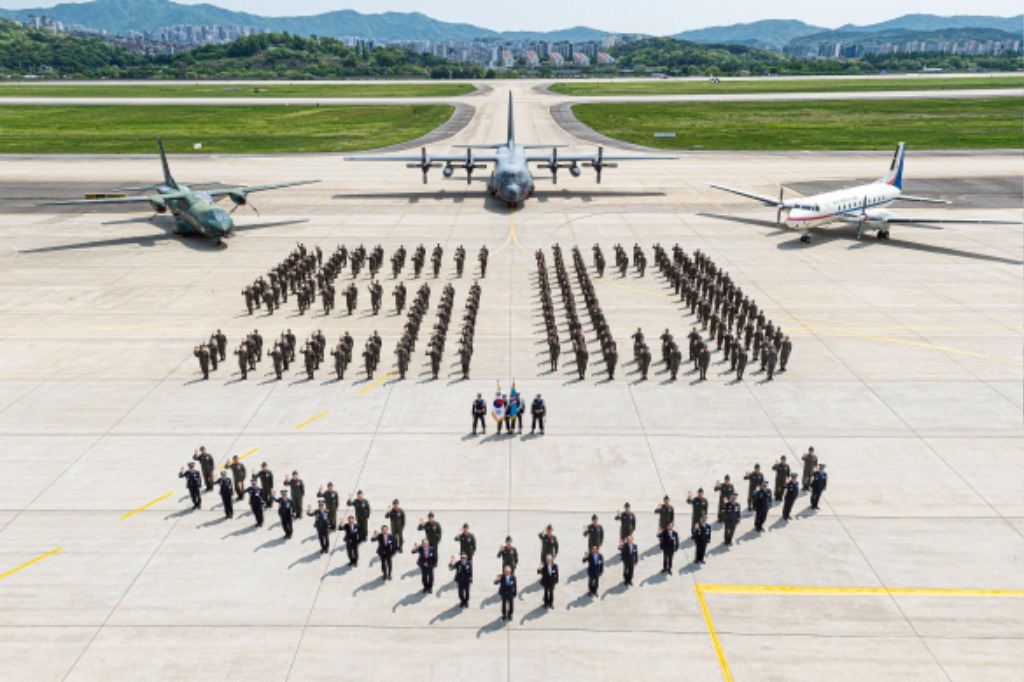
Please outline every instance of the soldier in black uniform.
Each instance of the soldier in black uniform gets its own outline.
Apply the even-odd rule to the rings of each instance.
[[[482,394],[478,393],[476,398],[473,403],[471,412],[473,419],[472,434],[476,434],[477,423],[479,422],[482,434],[486,434],[486,424],[485,420],[486,410],[486,403],[482,398]]]
[[[741,507],[737,500],[737,494],[732,494],[729,500],[726,504],[724,510],[724,541],[726,545],[732,545],[732,540],[737,526],[741,518]]]
[[[748,496],[747,503],[748,511],[754,510],[754,495],[764,481],[764,477],[760,470],[760,465],[755,463],[754,472],[745,472],[744,480],[749,480]]]
[[[332,531],[337,529],[337,512],[339,505],[339,498],[337,493],[333,487],[333,483],[329,482],[327,485],[327,491],[323,491],[323,486],[321,486],[317,493],[317,497],[324,500],[328,512],[329,524]]]
[[[555,586],[559,581],[558,565],[554,563],[554,557],[550,554],[545,556],[537,572],[540,576],[540,582],[544,590],[543,601],[545,608],[554,609],[554,594]]]
[[[599,581],[604,569],[604,559],[597,545],[592,545],[589,553],[584,552],[583,563],[587,564],[588,584],[588,592],[590,596],[596,598],[598,595],[599,585]]]
[[[767,519],[768,513],[772,505],[772,493],[769,489],[767,483],[762,482],[754,495],[755,521],[755,528],[757,532],[764,532],[763,525]]]
[[[632,536],[636,529],[636,515],[631,510],[630,505],[627,501],[624,506],[624,510],[615,515],[614,520],[620,521],[620,541]]]
[[[348,497],[345,505],[354,507],[355,515],[359,526],[360,542],[366,542],[368,535],[368,523],[371,511],[370,503],[364,498],[362,490],[358,490],[356,498],[354,501],[351,493]]]
[[[422,517],[419,521],[418,530],[424,532],[429,544],[433,548],[435,564],[438,556],[437,552],[442,536],[443,531],[441,525],[435,521],[435,516],[433,512],[428,513],[428,521],[424,523]]]
[[[790,520],[791,512],[794,503],[799,495],[800,487],[797,478],[797,474],[793,473],[785,486],[784,501],[782,516],[785,521]]]
[[[707,523],[707,519],[705,515],[698,523],[694,525],[692,536],[696,547],[694,564],[705,564],[704,556],[708,545],[711,539],[711,526]]]
[[[358,548],[360,543],[359,534],[359,527],[355,520],[354,516],[349,515],[347,523],[341,526],[340,530],[343,534],[343,541],[346,547],[346,550],[350,565],[354,566],[358,566],[359,556]]]
[[[625,538],[618,546],[623,567],[623,581],[626,586],[632,586],[633,577],[636,565],[640,557],[638,548],[633,539],[632,535]]]
[[[217,483],[222,501],[226,518],[233,518],[233,494],[234,492],[232,482],[228,476],[228,472],[222,470]]]
[[[786,457],[782,456],[772,467],[772,470],[776,472],[775,478],[774,491],[775,500],[778,501],[782,500],[784,490],[790,474],[790,468],[786,461]]]
[[[812,491],[810,503],[812,508],[817,510],[820,501],[820,497],[827,487],[827,475],[824,470],[826,465],[819,463],[818,469],[814,474],[811,487]]]
[[[674,529],[674,527],[671,523],[667,526],[659,529],[656,536],[659,541],[659,545],[663,553],[663,567],[661,572],[670,575],[672,574],[674,555],[679,548],[679,539],[678,534]]]
[[[383,525],[379,533],[374,532],[370,539],[377,543],[376,553],[380,559],[382,574],[382,581],[388,581],[392,580],[392,558],[396,551],[396,548],[394,536],[390,533],[387,525]]]
[[[434,581],[434,571],[436,564],[436,554],[433,547],[432,548],[425,537],[420,544],[412,548],[412,553],[417,555],[416,563],[421,572],[421,580],[423,587],[423,593],[432,593]]]
[[[531,434],[533,434],[539,425],[541,435],[545,434],[545,427],[544,423],[546,415],[546,406],[540,394],[537,394],[531,405],[531,413],[532,417],[531,428]]]
[[[399,505],[399,501],[397,498],[393,500],[391,508],[384,514],[385,518],[389,519],[396,544],[397,552],[402,552],[404,545],[404,529],[406,521],[405,513]]]
[[[715,492],[719,492],[720,496],[717,515],[717,521],[721,524],[724,520],[724,509],[729,500],[734,496],[735,488],[730,480],[730,475],[724,476],[724,483],[716,482],[714,489]]]
[[[272,500],[278,504],[278,512],[281,525],[287,539],[291,539],[293,532],[293,521],[295,513],[294,503],[289,497],[288,490],[282,490],[279,497],[273,497]]]
[[[208,380],[209,374],[210,353],[207,349],[205,344],[201,344],[200,346],[194,348],[194,356],[198,358],[202,375],[204,380]]]
[[[200,474],[196,471],[194,462],[189,462],[187,471],[183,466],[179,471],[179,478],[185,478],[188,491],[190,495],[194,510],[201,509],[200,480]]]
[[[449,564],[449,569],[455,571],[455,578],[458,588],[458,594],[461,608],[468,608],[470,596],[470,587],[472,583],[473,577],[472,565],[465,553],[462,553],[457,563],[454,556],[451,557]]]
[[[249,504],[255,519],[257,527],[262,527],[264,520],[264,516],[263,512],[264,508],[263,494],[261,489],[257,485],[257,480],[254,475],[249,486],[243,491],[249,495]]]
[[[329,536],[330,528],[328,515],[323,500],[318,501],[318,509],[314,512],[308,509],[306,513],[311,513],[314,518],[314,526],[316,530],[321,549],[321,554],[326,554],[329,552],[330,542]]]
[[[206,450],[202,445],[198,450],[194,451],[193,460],[199,462],[203,480],[207,491],[213,490],[214,485],[214,473],[215,465],[214,458]]]
[[[287,482],[291,494],[291,498],[294,508],[294,514],[296,518],[302,517],[303,513],[302,506],[305,492],[304,483],[299,477],[298,472],[293,470],[291,478]]]

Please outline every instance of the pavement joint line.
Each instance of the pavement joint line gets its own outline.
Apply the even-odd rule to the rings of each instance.
[[[12,575],[40,561],[61,551],[63,547],[58,547],[38,556],[20,565],[1,574],[0,575],[0,579],[2,579]]]
[[[321,418],[329,413],[329,409],[322,412],[299,424],[295,427],[295,431],[301,429],[311,423]]]
[[[124,514],[120,518],[120,520],[124,520],[145,509],[158,503],[171,496],[174,492],[169,492],[133,510]]]
[[[390,378],[394,376],[398,372],[392,371],[370,384],[364,387],[357,391],[357,395],[360,395],[381,384]],[[319,416],[324,416],[322,415],[327,413],[325,412],[313,419],[319,418]]]

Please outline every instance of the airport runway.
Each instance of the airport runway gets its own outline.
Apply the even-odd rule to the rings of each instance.
[[[141,669],[171,681],[233,677],[521,680],[644,679],[1015,680],[1024,623],[1024,464],[1020,458],[1024,327],[1024,228],[998,225],[892,230],[892,240],[854,239],[852,227],[817,233],[809,246],[774,225],[774,212],[704,186],[710,180],[772,194],[780,184],[808,188],[881,176],[890,161],[885,154],[705,154],[608,170],[601,186],[589,175],[545,186],[515,214],[483,197],[483,184],[421,179],[404,165],[343,163],[338,155],[171,158],[177,179],[235,184],[320,177],[322,184],[258,196],[259,218],[243,207],[234,214],[241,229],[226,249],[171,236],[168,219],[102,209],[80,213],[30,207],[24,198],[52,187],[53,197],[158,180],[157,158],[0,158],[0,441],[0,465],[10,485],[0,507],[0,654],[10,679],[138,679]],[[657,361],[650,381],[640,382],[631,361],[607,382],[589,326],[591,369],[581,383],[565,346],[561,370],[549,374],[542,344],[533,253],[555,245],[589,247],[679,245],[708,254],[790,334],[795,346],[789,370],[769,384],[757,373],[736,384],[714,352],[707,384],[688,372],[673,384]],[[338,244],[445,246],[444,276],[432,285],[436,304],[456,246],[491,248],[470,381],[460,381],[450,338],[441,381],[430,381],[422,354],[404,383],[389,374],[402,317],[368,314],[365,287],[356,316],[295,315],[294,300],[273,316],[246,316],[240,289],[286,256],[297,240],[330,251]],[[444,528],[441,558],[454,554],[456,528],[470,522],[479,544],[471,608],[460,611],[446,571],[439,571],[434,595],[422,597],[411,554],[395,557],[395,580],[383,585],[367,544],[359,568],[348,569],[336,537],[330,558],[321,558],[308,519],[284,543],[274,509],[258,531],[248,515],[225,521],[213,495],[194,513],[176,473],[200,444],[222,460],[237,453],[252,470],[266,460],[280,481],[295,468],[305,481],[308,499],[329,480],[343,493],[365,490],[378,528],[387,502],[399,497],[412,524],[433,510]],[[803,452],[813,444],[831,478],[821,511],[808,514],[805,495],[788,525],[775,507],[759,538],[745,513],[733,548],[724,551],[718,525],[707,564],[695,569],[687,540],[670,578],[659,574],[654,507],[669,493],[681,520],[688,519],[687,492]],[[359,370],[337,383],[323,367],[311,383],[295,372],[276,383],[266,363],[243,383],[230,361],[202,383],[191,348],[219,327],[233,345],[245,331],[352,334],[359,344],[375,329],[384,339],[384,371],[368,381]],[[902,214],[944,212],[981,217],[1020,217],[1011,193],[988,208],[981,196],[989,185],[1010,190],[1024,169],[1019,154],[915,154],[907,155],[906,182],[937,190],[943,178],[968,202],[947,207],[895,207]],[[641,325],[651,340],[667,327],[680,339],[695,323],[651,266],[645,278],[607,275],[595,285],[626,363],[631,332]],[[585,597],[582,526],[597,512],[606,530],[605,556],[614,557],[615,513],[628,500],[638,513],[641,562],[633,589],[622,589],[618,562],[609,563],[598,600]],[[543,393],[550,414],[546,437],[468,437],[470,402],[514,381],[528,398]],[[520,142],[593,147],[565,133],[546,111],[553,100],[514,83]],[[553,612],[543,610],[532,576],[540,553],[536,534],[549,522],[560,538],[562,579]],[[507,89],[472,98],[477,114],[448,144],[503,141]],[[511,533],[522,560],[516,618],[505,627],[491,582],[501,566],[494,552]],[[459,316],[471,279],[453,280]]]

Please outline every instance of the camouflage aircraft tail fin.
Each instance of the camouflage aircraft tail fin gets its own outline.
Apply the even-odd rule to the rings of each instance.
[[[509,96],[508,121],[508,127],[507,142],[510,149],[515,143],[514,121],[513,116],[513,103],[512,94],[510,91]]]
[[[162,138],[158,137],[157,139],[161,160],[165,184],[173,189],[178,189],[178,185],[171,174],[162,143]]]

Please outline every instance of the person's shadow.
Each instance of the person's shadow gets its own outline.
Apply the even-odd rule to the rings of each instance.
[[[482,635],[497,632],[505,627],[506,621],[503,621],[499,616],[499,618],[481,627],[476,634],[478,640]]]
[[[429,622],[431,626],[436,623],[450,620],[459,614],[462,610],[461,605],[457,604],[434,616]]]
[[[623,594],[628,591],[629,587],[626,583],[623,582],[605,591],[600,598],[602,601],[610,595],[615,596]]]
[[[527,622],[537,620],[545,616],[548,610],[546,606],[541,605],[525,614],[520,620],[520,626]]]
[[[421,590],[415,593],[409,594],[394,605],[391,611],[395,614],[400,607],[416,605],[421,602],[428,596],[427,593]]]
[[[288,567],[289,570],[298,565],[310,563],[316,560],[324,555],[318,550],[314,552],[298,559],[290,564]]]
[[[591,605],[594,600],[593,596],[588,592],[580,595],[566,606],[566,610],[570,610],[578,608],[584,608]]]
[[[383,585],[385,581],[378,577],[356,588],[353,592],[353,597],[357,596],[361,592],[366,592],[378,590]]]

